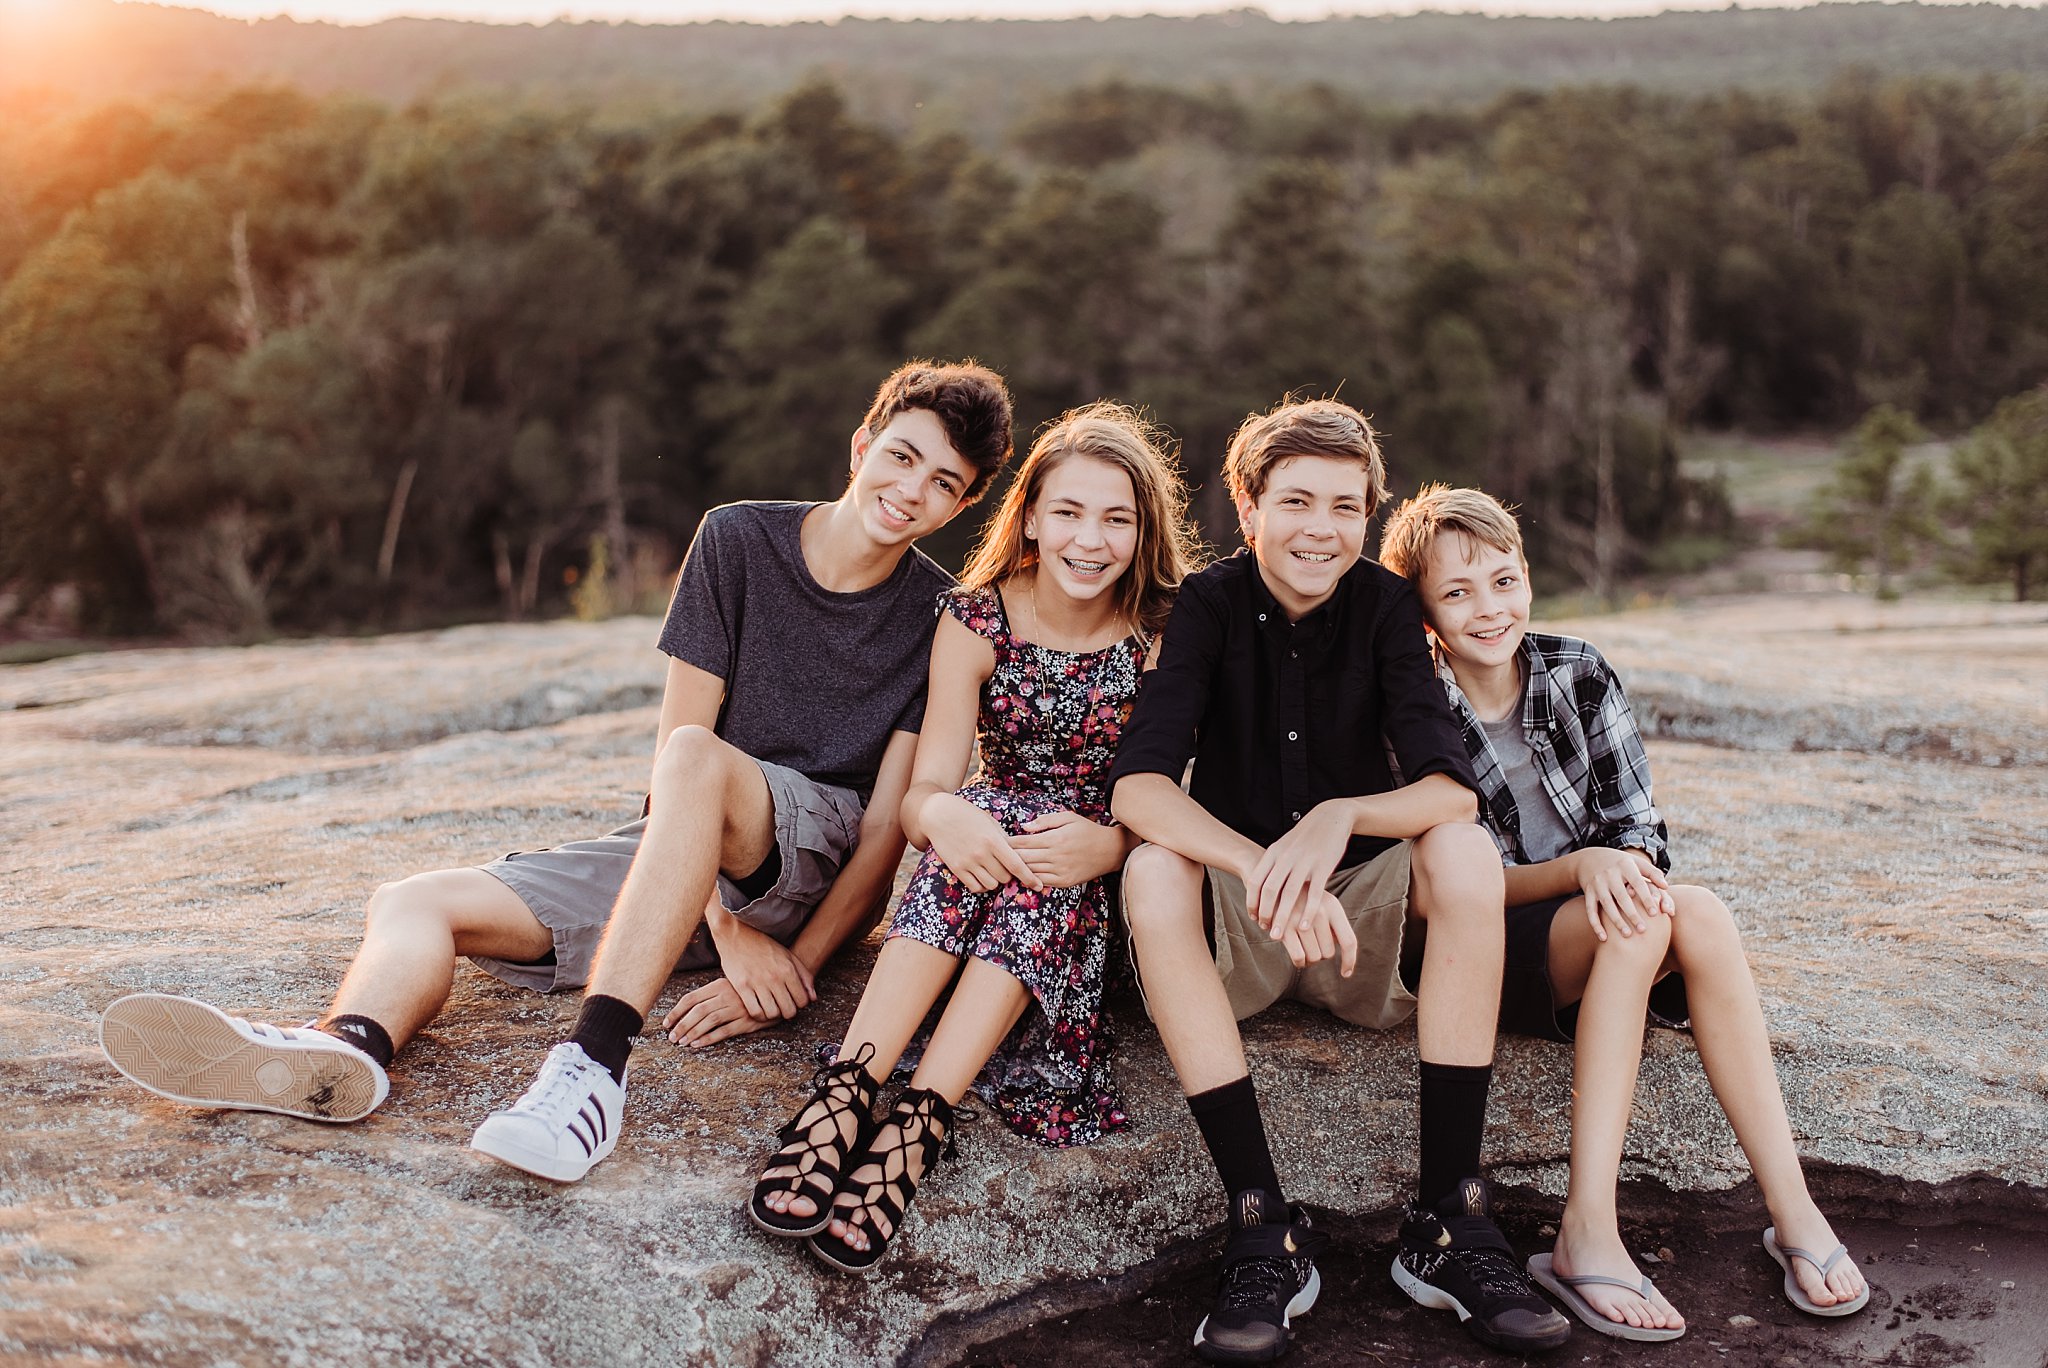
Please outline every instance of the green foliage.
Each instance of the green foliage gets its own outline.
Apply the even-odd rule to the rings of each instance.
[[[2010,579],[2016,600],[2026,601],[2039,586],[2040,575],[2048,568],[2048,388],[2007,400],[1956,452],[1951,465],[1955,483],[1944,504],[1944,511],[1964,527],[1968,551],[1962,567],[1965,577],[1979,580]]]
[[[1857,573],[1868,563],[1874,570],[1878,598],[1896,598],[1895,578],[1921,549],[1937,541],[1935,479],[1929,466],[1908,464],[1907,448],[1927,436],[1910,415],[1890,405],[1881,405],[1868,413],[1846,442],[1830,483],[1820,491],[1811,510],[1805,542],[1828,552],[1834,567],[1844,572]]]
[[[1179,435],[1211,541],[1233,540],[1215,476],[1231,428],[1288,392],[1341,393],[1381,422],[1397,491],[1433,478],[1481,483],[1526,508],[1533,559],[1609,598],[1630,572],[1691,565],[1729,534],[1726,499],[1678,470],[1677,435],[1695,426],[1841,427],[1881,400],[1931,425],[1967,425],[2048,374],[2048,154],[2042,97],[2015,83],[1849,74],[1816,96],[1589,87],[1520,91],[1485,104],[1403,109],[1337,73],[1293,87],[1170,70],[1104,82],[1082,67],[979,105],[969,131],[874,118],[877,82],[800,81],[722,112],[656,99],[628,112],[451,95],[397,107],[270,86],[83,110],[16,101],[33,123],[0,123],[0,584],[16,603],[68,586],[93,627],[249,637],[272,631],[552,611],[605,589],[631,605],[658,588],[701,510],[728,497],[829,497],[843,484],[848,438],[878,378],[905,355],[979,356],[1011,378],[1024,435],[1068,405],[1108,395],[1149,407]],[[1830,496],[1832,550],[1891,577],[1918,553],[1908,512],[1934,506],[1917,465],[1879,457],[1898,434],[1866,427]],[[2008,413],[1957,460],[1976,490],[1942,506],[1976,530],[1969,572],[2039,580],[1995,515],[2022,502],[2033,431]],[[1236,42],[1421,34],[1412,61],[1469,25],[1447,17],[1283,27],[1244,13],[1172,30]],[[966,518],[927,548],[956,560],[974,533]],[[1092,29],[1110,47],[1163,21],[1119,21]],[[1710,17],[1726,27],[1821,21],[1744,13]],[[835,25],[854,51],[890,27]],[[1019,40],[1058,42],[1064,26],[1019,27]]]

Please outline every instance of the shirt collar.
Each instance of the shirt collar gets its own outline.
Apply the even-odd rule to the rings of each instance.
[[[1295,623],[1290,623],[1286,612],[1268,588],[1254,554],[1246,547],[1235,554],[1251,558],[1248,568],[1253,606],[1267,627],[1284,631],[1291,628],[1324,636],[1333,629],[1342,607],[1352,587],[1353,571],[1341,576],[1332,595]]]

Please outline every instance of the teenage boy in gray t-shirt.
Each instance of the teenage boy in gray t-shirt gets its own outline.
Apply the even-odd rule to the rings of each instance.
[[[191,999],[139,993],[112,1003],[102,1018],[102,1047],[119,1070],[144,1086],[181,1102],[348,1122],[368,1115],[387,1095],[390,1058],[446,1001],[458,955],[509,982],[543,991],[588,985],[574,1033],[551,1052],[528,1094],[478,1128],[475,1148],[545,1178],[577,1180],[617,1143],[627,1052],[672,970],[719,964],[724,976],[684,997],[663,1022],[677,1041],[700,1046],[792,1016],[814,997],[814,973],[883,906],[904,842],[896,813],[911,771],[938,593],[951,578],[912,545],[973,502],[1011,454],[1011,402],[1000,378],[981,367],[910,363],[888,377],[851,442],[851,481],[834,503],[735,503],[707,513],[686,558],[659,645],[670,656],[647,814],[612,834],[469,868],[424,873],[380,888],[370,901],[364,943],[320,1025],[289,1030],[243,1020]]]

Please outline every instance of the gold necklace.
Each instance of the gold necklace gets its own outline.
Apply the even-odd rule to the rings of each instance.
[[[1025,602],[1028,618],[1026,639],[1054,650],[1063,649],[1042,640],[1036,631],[1035,588],[1037,569],[1033,568],[1033,579],[1024,586]],[[1120,607],[1112,614],[1112,626],[1119,627],[1124,626],[1124,620]],[[1129,632],[1119,633],[1116,640],[1121,640]],[[1069,651],[1070,654],[1083,654],[1079,651]]]

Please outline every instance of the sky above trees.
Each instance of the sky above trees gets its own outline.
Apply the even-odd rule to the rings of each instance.
[[[188,6],[242,19],[285,15],[302,20],[368,23],[400,15],[431,16],[499,22],[546,22],[556,18],[666,22],[717,19],[769,22],[828,19],[851,14],[867,17],[953,17],[1062,18],[1084,15],[1205,13],[1233,7],[1229,0],[854,0],[835,4],[826,0],[213,0]],[[1480,11],[1497,14],[1621,17],[1671,10],[1724,8],[1727,0],[1425,0],[1264,0],[1258,7],[1279,19],[1318,19],[1334,14],[1408,13],[1424,8],[1440,11]],[[1806,0],[1746,0],[1749,8],[1797,5]],[[54,3],[50,0],[0,0],[0,9]],[[1936,3],[1959,3],[1963,0],[1932,0]]]

